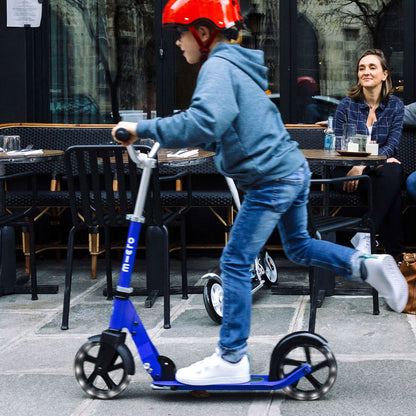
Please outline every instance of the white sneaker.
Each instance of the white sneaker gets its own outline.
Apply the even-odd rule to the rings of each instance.
[[[215,353],[201,361],[195,363],[188,367],[180,369],[176,372],[176,380],[181,383],[191,385],[199,386],[208,385],[245,383],[250,381],[250,368],[248,358],[246,354],[238,363],[231,363],[221,358],[218,347]]]
[[[355,249],[357,250],[367,254],[371,254],[371,240],[370,233],[365,233],[359,232],[354,235],[354,237],[350,240]]]
[[[397,312],[402,312],[406,305],[408,300],[408,287],[407,282],[401,273],[393,257],[389,255],[368,255],[370,256],[365,256],[363,262],[367,272],[366,282],[376,289],[381,297],[384,297],[390,308]]]

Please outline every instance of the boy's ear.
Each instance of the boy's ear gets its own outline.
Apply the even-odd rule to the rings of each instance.
[[[210,37],[210,33],[209,29],[205,26],[200,26],[197,30],[197,31],[199,35],[201,40],[203,41],[209,38]]]

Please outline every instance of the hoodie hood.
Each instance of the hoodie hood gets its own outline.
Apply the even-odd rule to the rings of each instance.
[[[227,60],[236,66],[248,75],[261,87],[263,91],[266,91],[268,87],[267,73],[267,69],[264,65],[264,55],[263,51],[257,50],[246,49],[237,44],[233,44],[219,43],[210,54],[210,57],[219,57]]]

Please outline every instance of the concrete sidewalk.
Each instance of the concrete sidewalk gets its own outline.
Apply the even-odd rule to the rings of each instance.
[[[381,314],[373,317],[371,297],[331,297],[326,299],[322,308],[318,310],[316,332],[326,338],[338,362],[338,375],[334,387],[318,401],[302,402],[290,399],[280,391],[270,393],[214,392],[203,398],[185,392],[155,391],[150,388],[151,379],[143,370],[135,347],[129,339],[128,344],[136,360],[136,372],[126,390],[114,400],[91,400],[76,382],[73,371],[73,362],[76,352],[89,336],[98,334],[108,326],[112,304],[101,295],[105,285],[103,264],[99,263],[99,278],[94,281],[89,279],[89,260],[76,259],[74,263],[74,279],[69,331],[60,331],[65,262],[57,263],[53,260],[38,260],[39,283],[60,285],[59,294],[39,295],[39,301],[30,301],[30,295],[8,295],[0,298],[0,416],[61,415],[65,416],[122,414],[127,415],[236,415],[273,416],[338,415],[415,415],[414,398],[416,394],[416,316],[392,313],[381,298]],[[143,322],[160,353],[172,359],[179,368],[213,353],[218,337],[219,327],[207,316],[201,294],[194,294],[184,301],[179,294],[172,296],[171,329],[163,330],[163,302],[160,298],[151,309],[144,307],[145,297],[135,297],[134,302]],[[268,374],[270,354],[278,341],[287,333],[307,328],[309,305],[308,296],[274,296],[269,289],[254,294],[252,326],[249,345],[252,374]],[[189,261],[190,284],[201,285],[200,277],[210,268],[217,264],[217,258],[191,257]],[[307,283],[306,271],[295,267],[282,258],[277,258],[280,282],[299,281],[302,285]],[[171,277],[173,284],[179,284],[179,262],[172,260]],[[145,277],[142,272],[137,272],[133,286],[144,286]],[[138,260],[135,267],[136,271],[145,270],[144,260]],[[114,279],[118,277],[119,264],[114,262]]]

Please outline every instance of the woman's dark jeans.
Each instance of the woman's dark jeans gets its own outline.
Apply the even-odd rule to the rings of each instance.
[[[377,169],[366,168],[363,173],[371,178],[373,191],[374,221],[376,233],[380,235],[383,241],[386,252],[395,258],[404,251],[404,240],[402,210],[402,204],[401,191],[404,180],[403,176],[402,165],[395,163],[386,163]],[[351,167],[335,167],[332,173],[334,177],[346,176]],[[364,181],[360,181],[356,193],[362,196],[366,196],[368,189],[368,183]],[[337,190],[343,192],[342,189],[343,184],[337,184]]]

